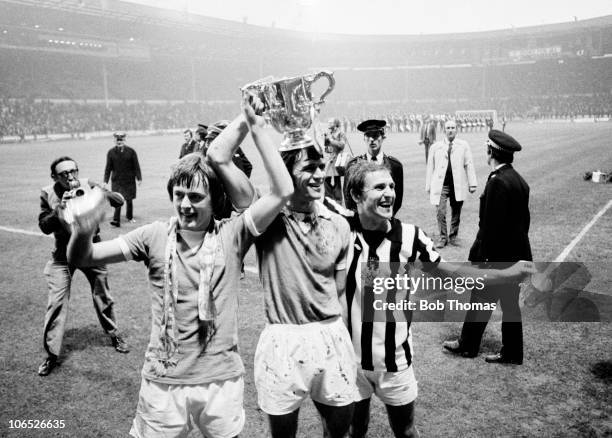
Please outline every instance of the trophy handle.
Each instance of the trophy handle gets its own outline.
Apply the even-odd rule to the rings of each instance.
[[[326,91],[321,95],[318,101],[313,102],[316,107],[322,104],[327,96],[332,92],[335,87],[335,80],[332,72],[326,71],[322,71],[310,77],[308,77],[308,81],[309,85],[315,82],[322,77],[326,77],[328,81],[328,87]]]

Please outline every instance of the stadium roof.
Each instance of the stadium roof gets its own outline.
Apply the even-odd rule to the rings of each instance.
[[[237,37],[282,37],[292,39],[320,41],[354,42],[367,41],[371,43],[384,41],[429,42],[455,40],[482,40],[562,34],[612,27],[612,15],[563,23],[524,27],[490,31],[420,35],[363,35],[317,34],[252,25],[228,20],[201,16],[180,11],[164,9],[117,0],[0,0],[3,11],[0,23],[13,24],[21,23],[30,24],[34,21],[44,22],[59,26],[63,23],[72,31],[78,33],[91,33],[108,32],[108,21],[126,22],[138,25],[151,25]],[[113,31],[118,30],[126,34],[130,33],[129,27],[123,30],[113,26]]]

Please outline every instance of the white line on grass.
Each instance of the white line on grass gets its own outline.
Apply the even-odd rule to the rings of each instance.
[[[12,233],[21,234],[40,237],[54,237],[51,235],[46,235],[42,233],[38,232],[21,229],[14,228],[2,226],[0,226],[0,230]],[[254,274],[258,274],[258,270],[256,266],[245,265],[244,270]]]
[[[593,218],[567,246],[559,255],[554,262],[563,262],[565,259],[577,244],[584,236],[588,231],[612,205],[612,200],[610,200]]]
[[[2,226],[0,226],[0,230],[4,231],[18,234],[22,234],[41,237],[39,236],[53,237],[50,235],[46,235],[42,233],[38,232],[21,229],[14,228]]]

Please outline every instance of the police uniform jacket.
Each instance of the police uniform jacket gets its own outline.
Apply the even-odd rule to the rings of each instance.
[[[122,148],[114,147],[108,151],[104,176],[104,182],[107,184],[110,178],[112,182],[111,190],[119,193],[127,200],[131,200],[136,198],[136,180],[141,181],[142,179],[138,158],[136,152],[128,146],[123,146]]]
[[[530,222],[529,201],[529,186],[510,164],[505,164],[490,174],[483,193],[480,198],[479,223],[479,228],[476,239],[469,253],[469,260],[473,262],[515,262],[519,260],[532,260],[532,256],[528,234]]]
[[[181,147],[180,153],[179,155],[179,159],[190,153],[192,153],[196,151],[198,147],[198,143],[193,139],[192,138],[189,142],[185,142]]]

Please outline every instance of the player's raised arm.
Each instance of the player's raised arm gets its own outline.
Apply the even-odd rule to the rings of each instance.
[[[248,133],[248,127],[243,113],[232,121],[219,135],[211,144],[207,153],[207,159],[224,183],[227,194],[229,196],[234,207],[239,210],[247,208],[252,202],[255,196],[255,192],[253,187],[246,174],[238,168],[233,161],[233,157],[242,142]]]
[[[261,103],[249,95],[245,95],[242,102],[242,109],[253,140],[262,158],[264,167],[269,177],[270,191],[257,200],[251,207],[251,215],[256,229],[260,232],[266,229],[289,200],[294,191],[293,182],[276,146],[272,140],[265,131],[265,121],[262,116],[256,114],[256,109],[260,109]]]

